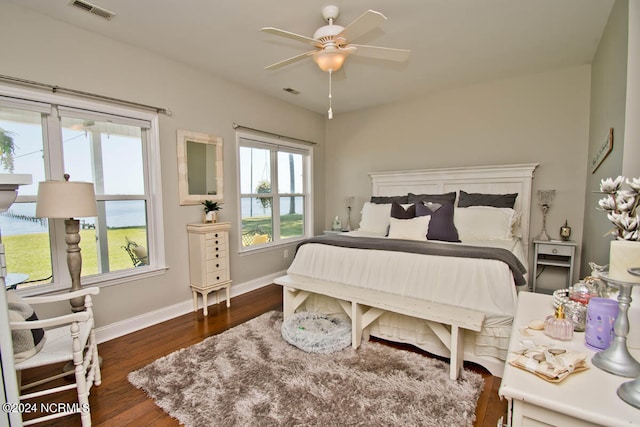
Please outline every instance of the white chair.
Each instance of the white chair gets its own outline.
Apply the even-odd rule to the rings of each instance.
[[[32,368],[71,361],[74,367],[74,372],[68,371],[28,384],[20,386],[21,395],[20,399],[25,400],[73,389],[77,389],[78,404],[65,405],[68,411],[58,412],[22,422],[25,426],[73,414],[80,413],[82,426],[91,426],[90,407],[88,397],[92,385],[100,386],[101,376],[96,339],[94,329],[93,306],[91,296],[99,294],[99,288],[94,287],[72,292],[49,296],[22,298],[23,302],[36,307],[37,314],[37,305],[68,300],[79,297],[84,297],[85,307],[84,311],[51,318],[32,321],[10,322],[11,330],[45,328],[45,339],[43,347],[33,356],[15,364],[19,384],[21,380],[21,371]],[[76,382],[22,395],[23,391],[72,374]]]

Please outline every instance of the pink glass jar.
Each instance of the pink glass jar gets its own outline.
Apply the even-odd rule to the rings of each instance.
[[[554,316],[548,316],[545,321],[544,326],[544,333],[554,339],[563,340],[570,340],[573,338],[574,326],[572,322],[565,318],[564,309],[563,305],[559,305]]]

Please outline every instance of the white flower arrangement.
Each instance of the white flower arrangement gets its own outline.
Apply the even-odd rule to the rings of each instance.
[[[608,178],[601,180],[600,191],[608,195],[598,201],[599,207],[607,213],[607,217],[616,227],[608,233],[614,235],[619,240],[640,241],[640,214],[636,211],[640,202],[640,178],[633,178],[629,180],[622,176],[618,176],[616,179]],[[625,182],[629,186],[629,190],[623,190],[622,187]]]

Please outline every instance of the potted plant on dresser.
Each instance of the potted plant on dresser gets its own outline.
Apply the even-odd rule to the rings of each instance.
[[[204,214],[206,223],[217,223],[217,212],[222,209],[221,205],[217,202],[210,200],[206,200],[201,203],[204,207]]]

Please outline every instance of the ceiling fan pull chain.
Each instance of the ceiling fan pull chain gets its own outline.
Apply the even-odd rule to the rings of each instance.
[[[332,119],[333,117],[332,104],[332,74],[333,70],[330,69],[328,72],[329,72],[329,102],[328,119]]]

